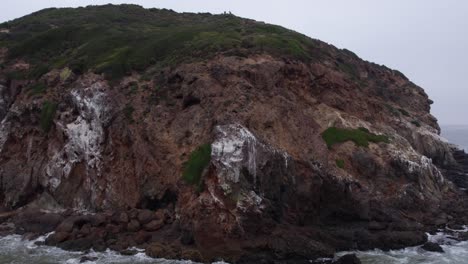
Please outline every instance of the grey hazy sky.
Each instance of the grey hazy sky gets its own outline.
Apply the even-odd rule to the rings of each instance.
[[[466,80],[468,76],[468,1],[462,0],[312,0],[155,0],[132,0],[122,1],[100,0],[1,0],[0,18],[1,22],[16,18],[47,7],[82,6],[93,4],[97,5],[109,3],[133,3],[148,7],[168,8],[178,11],[220,13],[227,10],[237,15],[284,26],[332,44],[340,48],[346,48],[353,51],[362,58],[400,70],[414,82],[424,88],[429,95],[435,102],[431,111],[439,120],[439,124],[468,124],[468,85]]]

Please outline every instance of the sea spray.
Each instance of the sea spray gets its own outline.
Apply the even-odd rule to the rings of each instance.
[[[25,240],[19,235],[11,235],[0,238],[0,264],[20,263],[51,264],[61,263],[66,264],[72,264],[85,263],[89,264],[94,263],[106,264],[107,263],[130,264],[148,264],[152,263],[163,264],[191,264],[196,262],[181,260],[176,260],[156,259],[148,257],[141,249],[133,248],[139,252],[132,256],[125,256],[109,249],[103,252],[99,252],[91,251],[87,252],[67,251],[54,247],[42,245],[47,236],[41,236],[34,240]],[[225,262],[217,262],[217,264],[221,264]]]
[[[367,251],[341,252],[335,255],[338,257],[348,254],[353,253],[357,255],[363,264],[413,264],[417,263],[432,264],[468,264],[468,241],[459,241],[454,237],[452,232],[456,232],[460,233],[467,232],[468,229],[465,225],[462,230],[456,230],[446,229],[449,233],[440,231],[432,235],[428,234],[428,241],[440,244],[444,251],[444,253],[430,252],[423,249],[419,246],[396,250],[384,251],[379,249]]]

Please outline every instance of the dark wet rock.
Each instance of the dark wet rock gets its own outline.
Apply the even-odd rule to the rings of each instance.
[[[122,239],[118,239],[115,244],[109,246],[110,249],[116,251],[120,252],[121,251],[125,250],[130,246],[128,241]]]
[[[165,219],[170,216],[170,213],[166,210],[162,209],[155,212],[155,219],[157,220],[162,219],[163,221],[167,220]]]
[[[128,222],[127,229],[130,232],[135,232],[139,230],[140,230],[140,223],[136,220],[131,220],[129,224]]]
[[[70,237],[70,234],[66,232],[56,232],[51,235],[48,236],[45,241],[45,244],[51,246],[55,246],[62,242],[66,240]]]
[[[113,217],[113,222],[118,223],[127,224],[129,222],[129,218],[127,213],[125,212],[120,212],[116,213]]]
[[[137,250],[125,249],[126,250],[121,250],[119,253],[122,255],[130,256],[135,255],[139,252]]]
[[[329,258],[321,258],[314,260],[309,263],[316,264],[332,264],[333,262],[333,260]]]
[[[80,263],[91,262],[93,262],[99,259],[96,257],[86,256],[84,256],[80,258]]]
[[[179,259],[180,255],[178,251],[174,247],[157,242],[155,242],[146,247],[146,254],[151,257],[156,258]]]
[[[85,235],[85,236],[90,234],[91,232],[91,226],[90,224],[86,224],[82,226],[79,232],[81,233],[79,234]]]
[[[10,211],[12,212],[1,212],[0,215],[0,223],[3,223],[7,221],[13,217],[18,213],[14,211]]]
[[[84,238],[81,238],[73,240],[68,240],[58,244],[58,248],[59,247],[65,250],[82,251],[92,248],[94,242],[95,242],[94,238],[88,237]]]
[[[60,224],[57,228],[56,231],[65,232],[71,232],[75,227],[79,229],[86,224],[89,223],[97,222],[98,217],[96,217],[89,215],[80,215],[82,216],[76,215],[74,215],[67,218],[62,222]]]
[[[358,257],[354,254],[348,254],[339,258],[337,261],[333,262],[333,264],[361,264],[361,262]]]
[[[434,252],[444,253],[444,251],[440,245],[436,243],[430,242],[426,242],[421,248],[427,251]]]
[[[457,238],[461,241],[467,241],[468,239],[468,232],[461,232],[457,234]]]
[[[144,225],[150,222],[154,219],[155,219],[155,213],[153,211],[147,210],[143,210],[138,213],[138,220],[140,223],[140,224]]]
[[[105,215],[103,214],[97,214],[93,215],[90,222],[91,222],[92,226],[94,226],[96,227],[104,225],[107,221],[107,219]]]
[[[41,246],[46,245],[44,241],[35,241],[34,244],[38,246]]]
[[[108,233],[113,234],[117,234],[121,232],[125,229],[122,225],[108,224],[105,229]]]
[[[72,232],[73,230],[74,224],[74,220],[73,220],[69,218],[64,221],[56,228],[56,232],[65,232],[63,233]]]
[[[387,228],[388,224],[387,223],[372,221],[369,224],[369,230],[383,230]]]
[[[450,223],[446,226],[449,228],[455,230],[463,230],[464,228],[462,224],[452,223]]]
[[[141,230],[142,231],[137,232],[133,237],[134,242],[138,245],[141,245],[149,241],[152,237],[153,236],[149,233]]]
[[[23,234],[22,238],[23,240],[27,240],[29,241],[37,239],[40,235],[37,233],[26,233],[24,234]]]
[[[57,226],[63,221],[63,217],[59,214],[52,213],[48,214],[37,211],[26,211],[28,212],[21,213],[15,216],[14,222],[16,227],[16,231],[19,233],[25,233],[30,232],[34,233],[43,234],[48,233],[54,231]]]
[[[182,233],[182,237],[181,235],[180,242],[184,245],[190,245],[194,244],[195,241],[193,236],[192,232],[191,232],[187,230],[183,230]]]
[[[421,231],[391,231],[389,232],[385,232],[378,235],[371,245],[373,244],[375,248],[376,247],[389,250],[394,249],[400,249],[406,247],[416,246],[424,243],[427,241],[427,237],[425,233]]]
[[[153,220],[150,222],[144,225],[144,229],[148,231],[156,231],[160,229],[164,226],[164,219],[160,219],[156,220]]]
[[[9,222],[5,222],[5,223],[0,224],[0,233],[4,233],[13,232],[15,230],[15,226],[14,223]]]
[[[180,258],[184,260],[191,260],[197,262],[202,262],[203,260],[203,258],[201,254],[198,250],[192,249],[186,249],[188,250],[183,250],[181,253]]]

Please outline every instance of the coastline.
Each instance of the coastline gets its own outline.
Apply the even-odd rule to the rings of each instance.
[[[14,257],[16,261],[22,261],[26,263],[32,258],[44,260],[44,263],[51,263],[51,261],[67,263],[120,263],[124,264],[131,263],[185,264],[194,263],[202,263],[189,260],[180,259],[152,258],[146,254],[144,249],[135,247],[126,249],[120,252],[112,250],[108,248],[104,251],[86,250],[65,250],[58,247],[46,245],[47,239],[55,233],[53,232],[37,237],[33,236],[13,234],[6,235],[3,232],[0,238],[0,263],[8,263],[9,258]],[[400,249],[386,250],[376,249],[363,251],[359,250],[345,251],[338,252],[331,257],[319,258],[315,260],[310,260],[310,263],[321,263],[323,264],[340,263],[336,261],[345,256],[357,256],[362,263],[395,263],[402,263],[401,260],[410,258],[428,263],[453,263],[457,264],[463,262],[455,262],[460,257],[456,254],[464,254],[468,255],[468,228],[465,226],[456,226],[455,229],[448,227],[427,234],[428,241],[440,245],[444,252],[433,252],[423,249],[424,245],[419,245]],[[230,262],[218,261],[212,261],[208,263],[219,264],[226,264]],[[286,263],[304,263],[302,262],[292,261]],[[127,252],[133,252],[131,255]]]
[[[68,211],[60,213],[45,212],[30,209],[11,214],[9,219],[0,224],[0,239],[9,239],[20,240],[32,247],[48,246],[76,254],[77,258],[95,257],[114,256],[134,256],[140,259],[145,263],[154,259],[179,260],[190,260],[194,262],[213,263],[217,261],[225,260],[229,263],[254,263],[260,260],[273,260],[273,252],[265,252],[258,248],[250,251],[241,260],[229,259],[228,255],[217,258],[206,258],[198,251],[197,247],[187,234],[183,235],[178,230],[176,220],[153,232],[145,231],[144,225],[140,228],[128,231],[128,225],[132,220],[139,219],[144,222],[154,220],[144,219],[144,215],[149,217],[151,213],[157,215],[161,213],[135,209],[117,212],[107,212],[92,214],[80,214]],[[331,263],[339,257],[349,254],[362,254],[379,248],[383,251],[396,250],[406,250],[406,248],[417,248],[429,241],[433,241],[444,246],[444,241],[437,241],[433,239],[437,234],[444,233],[454,241],[460,242],[468,240],[467,228],[461,224],[463,217],[456,217],[449,221],[440,221],[439,225],[402,226],[389,232],[375,230],[379,228],[369,226],[366,228],[380,239],[386,240],[386,243],[373,243],[369,237],[362,237],[357,243],[368,247],[350,248],[336,247],[336,252],[317,257],[313,263]],[[291,256],[287,263],[306,263],[313,260]],[[356,229],[347,231],[364,233],[364,228]],[[346,235],[346,230],[337,228],[335,232],[340,230]],[[176,261],[170,263],[193,263]],[[465,215],[465,211],[459,215]]]

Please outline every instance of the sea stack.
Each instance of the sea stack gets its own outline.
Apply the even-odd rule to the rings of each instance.
[[[258,263],[262,261],[303,263],[344,250],[395,249],[427,243],[425,233],[450,224],[467,224],[466,194],[460,187],[466,188],[466,155],[442,139],[437,121],[430,113],[432,102],[424,91],[398,71],[363,60],[351,52],[281,27],[225,14],[220,15],[179,13],[170,10],[148,9],[133,5],[107,5],[73,9],[47,9],[0,25],[0,209],[0,219],[11,232],[33,235],[55,232],[44,243],[70,250],[116,250],[126,254],[136,254],[129,247],[143,248],[152,257],[208,262],[222,259],[234,263]]]

